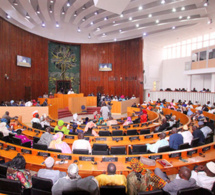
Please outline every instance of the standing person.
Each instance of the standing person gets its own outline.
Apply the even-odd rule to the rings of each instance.
[[[100,105],[101,97],[101,93],[99,91],[97,94],[97,104],[98,108]]]
[[[110,101],[109,101],[107,106],[109,110],[109,119],[112,115],[111,114],[112,105]]]
[[[109,116],[109,112],[110,112],[105,102],[102,102],[102,106],[100,110],[100,112],[104,120],[107,120]]]
[[[4,115],[1,117],[7,119],[7,125],[10,125],[10,120],[12,119],[19,118],[17,116],[13,117],[10,117],[9,112],[7,110]]]

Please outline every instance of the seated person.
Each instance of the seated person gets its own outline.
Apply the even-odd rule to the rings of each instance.
[[[84,126],[85,125],[89,122],[89,118],[87,116],[83,122]]]
[[[69,129],[68,131],[67,127],[64,126],[64,121],[63,120],[59,120],[58,123],[58,124],[59,125],[55,126],[54,131],[57,131],[55,130],[60,131],[61,131],[66,135],[70,134],[69,133]]]
[[[47,103],[48,100],[46,98],[45,101],[40,105],[43,106],[48,106],[48,101]]]
[[[7,128],[7,124],[5,122],[1,122],[0,125],[0,132],[2,132],[4,137],[9,135],[9,131],[10,132]]]
[[[165,181],[167,182],[165,186],[164,185],[163,190],[169,193],[171,194],[169,195],[177,195],[177,193],[179,190],[189,188],[196,187],[196,180],[192,178],[191,177],[191,171],[190,169],[186,167],[181,167],[179,171],[179,179],[175,179],[172,181],[170,181],[168,177],[158,168],[155,169],[155,174],[161,178]]]
[[[163,118],[162,121],[161,125],[157,128],[156,127],[155,132],[161,132],[167,129],[168,126],[169,128],[169,122],[168,124],[166,118]]]
[[[103,116],[102,118],[101,116],[96,124],[97,125],[107,125],[107,123],[103,120]]]
[[[126,189],[127,187],[127,180],[125,176],[124,175],[116,174],[116,168],[115,164],[111,163],[109,163],[107,167],[107,174],[102,174],[95,177],[96,180],[98,181],[99,187],[104,186],[125,186]]]
[[[44,130],[47,131],[41,135],[43,136],[41,136],[39,142],[38,140],[38,144],[43,144],[49,146],[52,140],[53,140],[53,136],[51,133],[50,135],[51,129],[52,128],[48,127]]]
[[[187,112],[187,116],[191,117],[194,113],[192,112],[190,108],[188,108]]]
[[[193,136],[191,132],[190,132],[187,125],[184,125],[182,129],[180,130],[182,131],[177,132],[183,136],[183,143],[189,143],[190,146],[193,138]]]
[[[89,176],[85,178],[81,179],[81,177],[78,173],[78,166],[75,164],[70,164],[68,168],[67,175],[66,177],[61,178],[53,185],[52,190],[52,195],[63,195],[61,194],[65,191],[79,190],[89,192],[90,195],[99,195],[99,190],[98,185],[94,177],[93,176]],[[71,194],[73,194],[72,191]]]
[[[192,126],[193,133],[193,137],[195,138],[199,138],[199,145],[203,145],[205,141],[205,139],[204,135],[201,130],[196,127],[197,126]]]
[[[148,115],[144,113],[140,116],[140,123],[144,123],[148,121],[147,120]]]
[[[113,119],[113,117],[108,118],[111,119],[107,121],[107,126],[115,125],[119,125],[118,124],[117,120]]]
[[[22,144],[30,141],[31,142],[31,146],[33,146],[33,141],[29,139],[24,135],[22,135],[22,129],[19,129],[15,131],[18,133],[14,136],[21,139]]]
[[[50,118],[48,116],[47,117],[45,113],[44,115],[42,115],[41,119],[41,123],[40,123],[43,129],[46,127],[50,127]]]
[[[169,127],[172,127],[175,123],[176,125],[176,119],[175,121],[176,117],[177,116],[173,115],[168,122],[169,123]]]
[[[180,134],[178,134],[177,130],[178,129],[174,127],[172,130],[172,135],[170,135],[169,140],[169,144],[170,148],[174,150],[178,150],[179,149],[179,145],[183,144],[183,136]]]
[[[204,135],[205,139],[206,138],[208,134],[212,132],[212,129],[210,127],[206,126],[205,126],[203,121],[199,121],[198,124],[200,129]]]
[[[49,146],[49,148],[56,149],[62,150],[60,151],[63,153],[67,153],[71,154],[71,149],[70,147],[66,142],[62,141],[64,135],[62,134],[64,133],[59,132],[57,133],[53,136],[53,140],[51,142]]]
[[[32,118],[31,122],[33,126],[33,123],[39,123],[40,125],[41,122],[39,118],[39,115],[37,110],[32,113],[33,115],[33,120]]]
[[[92,149],[90,144],[89,141],[84,139],[84,133],[78,133],[78,140],[76,140],[73,142],[72,149],[72,153],[74,149],[87,149],[89,152],[90,154],[92,151]]]
[[[147,150],[151,151],[149,152],[157,153],[159,148],[164,146],[168,146],[169,144],[169,142],[165,139],[166,135],[165,133],[161,133],[159,136],[160,140],[159,139],[156,143],[152,144],[146,144],[147,146]]]
[[[17,116],[13,117],[10,117],[9,112],[7,110],[3,116],[2,115],[2,120],[4,117],[7,121],[7,125],[10,125],[10,120],[12,119],[19,118]]]
[[[137,107],[136,103],[133,103],[131,107],[135,107],[136,108]]]
[[[132,122],[131,117],[127,117],[127,119],[123,124],[123,126],[127,126],[128,125],[133,124],[133,120]]]
[[[61,172],[58,170],[54,170],[52,169],[54,165],[54,161],[55,162],[53,158],[51,157],[47,157],[44,162],[46,167],[45,169],[40,169],[37,174],[37,176],[43,178],[47,179],[51,179],[53,182],[54,185],[57,180],[58,182],[58,179],[66,176],[66,173],[65,172]]]
[[[69,122],[76,123],[77,125],[81,125],[81,121],[80,123],[78,119],[78,114],[76,113],[74,114],[73,115],[73,119]]]
[[[85,127],[84,132],[85,135],[87,135],[100,136],[95,132],[97,131],[93,130],[93,127],[96,127],[95,122],[94,124],[91,120],[90,123],[89,121]]]

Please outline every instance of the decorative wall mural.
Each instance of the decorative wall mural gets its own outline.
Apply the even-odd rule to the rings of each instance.
[[[56,42],[50,42],[49,45],[49,92],[56,93],[56,87],[57,81],[69,81],[71,82],[71,86],[73,89],[75,93],[79,93],[80,77],[80,46],[76,45],[71,45],[55,43]],[[68,89],[68,85],[63,88],[65,93],[66,93]]]

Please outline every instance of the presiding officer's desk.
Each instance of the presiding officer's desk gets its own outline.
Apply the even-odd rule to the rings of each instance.
[[[56,161],[60,161],[62,159],[68,160],[67,164],[55,164],[53,168],[62,171],[66,172],[69,165],[75,161],[73,160],[78,160],[79,174],[83,177],[91,175],[95,176],[100,174],[107,170],[107,165],[110,161],[116,164],[117,169],[117,173],[121,173],[127,176],[131,170],[126,167],[130,166],[129,161],[133,158],[138,158],[141,156],[146,157],[155,158],[156,160],[156,166],[152,166],[150,167],[145,165],[145,169],[146,168],[153,170],[156,168],[160,168],[168,174],[174,174],[178,173],[178,169],[183,166],[187,166],[192,169],[195,165],[203,164],[209,161],[214,161],[215,143],[208,144],[203,146],[190,149],[164,153],[151,154],[135,155],[86,155],[64,154],[60,154],[53,152],[38,150],[15,145],[7,143],[0,141],[0,145],[1,147],[0,151],[0,155],[6,162],[12,160],[16,156],[18,152],[22,153],[26,161],[26,168],[37,172],[40,168],[44,168],[45,166],[43,162],[47,156],[52,156]],[[157,161],[159,158],[165,159],[173,165],[171,167],[165,168],[160,164]],[[179,158],[180,155],[181,157],[188,162],[182,162]],[[9,147],[11,148],[6,151],[5,149]],[[199,156],[201,152],[203,155]],[[97,164],[92,163],[96,162]]]

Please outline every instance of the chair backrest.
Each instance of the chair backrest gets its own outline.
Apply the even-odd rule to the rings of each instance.
[[[6,178],[7,170],[7,166],[1,165],[0,163],[0,178]]]
[[[145,145],[133,145],[132,155],[133,154],[143,154],[147,152],[147,146]]]
[[[197,147],[199,144],[200,139],[198,138],[194,138],[191,142],[191,147]]]
[[[100,195],[108,195],[113,194],[126,195],[125,190],[125,186],[101,186],[100,189]]]
[[[65,191],[62,192],[62,195],[72,195],[70,194],[79,195],[90,195],[90,192],[76,189],[73,190]]]
[[[189,143],[184,143],[180,145],[179,146],[179,150],[181,150],[185,149],[190,148],[190,147]]]
[[[121,130],[115,130],[113,131],[112,132],[112,136],[122,136],[123,135],[123,131]]]
[[[140,132],[140,134],[150,134],[150,129],[141,129]]]
[[[110,151],[111,155],[126,155],[126,150],[125,146],[119,146],[117,147],[111,147],[111,153]]]
[[[209,143],[213,142],[213,138],[209,135],[205,138],[205,144],[209,144]]]
[[[161,190],[154,190],[152,191],[142,192],[138,192],[138,195],[162,195],[165,193]]]
[[[40,123],[33,123],[32,126],[33,128],[40,129],[41,131],[42,127]]]
[[[168,146],[164,146],[159,148],[158,149],[158,153],[166,152],[171,151],[170,147]]]
[[[99,136],[110,136],[111,135],[110,131],[99,131]]]
[[[47,179],[34,176],[32,176],[32,194],[34,195],[38,194],[38,195],[43,193],[41,192],[46,192],[46,194],[49,194],[50,192],[50,195],[51,195],[51,190],[53,185],[53,183],[51,179]]]
[[[22,186],[20,181],[16,181],[3,178],[0,178],[0,193],[7,194],[19,195],[22,194]]]
[[[73,154],[89,154],[89,151],[86,149],[74,149],[73,152]]]
[[[36,143],[40,140],[40,137],[38,137],[34,136],[33,138],[33,142]]]
[[[134,130],[127,130],[127,135],[137,135],[138,133],[136,129],[132,129]]]
[[[139,127],[139,124],[133,124],[133,128],[138,127]]]
[[[47,150],[48,148],[48,146],[43,144],[33,143],[33,148],[36,149],[43,150]]]
[[[112,129],[120,129],[120,126],[112,126]]]
[[[193,187],[195,188],[190,188],[182,189],[178,191],[177,195],[189,195],[187,194],[192,195],[204,195],[202,194],[207,195],[213,195],[213,193],[209,190],[204,188],[198,187]]]
[[[2,131],[1,133],[0,131],[0,140],[2,140],[4,136]]]
[[[107,144],[93,144],[92,150],[93,148],[93,150],[102,151],[106,151],[108,148]]]
[[[56,149],[48,148],[48,151],[57,152],[57,153],[61,153],[63,152],[59,149]]]
[[[14,136],[12,139],[12,143],[16,145],[20,145],[21,147],[22,144],[21,139]]]
[[[123,126],[123,129],[127,129],[130,128],[130,125],[127,125]]]

